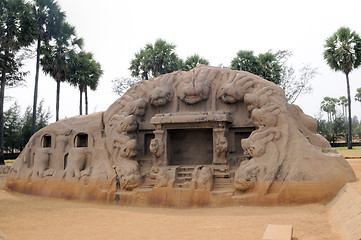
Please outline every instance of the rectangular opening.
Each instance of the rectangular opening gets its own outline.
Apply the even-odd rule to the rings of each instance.
[[[75,142],[76,140],[76,147],[88,147],[88,134],[83,133],[79,133],[76,137]]]
[[[51,136],[49,135],[45,135],[43,138],[43,148],[50,148],[51,146]]]
[[[243,151],[241,143],[241,140],[249,137],[251,133],[252,132],[235,132],[235,149],[236,151],[234,152],[238,153],[243,154],[244,151]]]
[[[204,129],[178,129],[168,130],[168,159],[170,165],[208,165],[212,164],[213,160],[213,131],[209,127]]]
[[[152,154],[149,149],[150,144],[151,140],[155,138],[155,135],[152,133],[148,133],[144,135],[144,155],[145,157],[149,157],[153,155]]]

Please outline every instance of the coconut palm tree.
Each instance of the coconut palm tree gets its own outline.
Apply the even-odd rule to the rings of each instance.
[[[56,35],[58,30],[65,18],[65,14],[60,10],[60,6],[53,0],[34,0],[34,7],[33,11],[37,22],[37,38],[36,61],[36,68],[34,90],[33,110],[32,121],[32,133],[34,133],[36,128],[37,101],[38,95],[39,66],[40,64],[40,49],[43,42],[48,43]]]
[[[69,79],[70,73],[76,61],[76,49],[77,47],[81,48],[83,39],[79,38],[76,38],[75,32],[75,28],[67,23],[63,22],[60,27],[59,32],[54,38],[53,43],[51,42],[42,46],[41,49],[43,56],[40,61],[44,72],[54,78],[57,83],[56,104],[56,121],[60,120],[59,119],[59,114],[60,92],[60,83],[65,81]]]
[[[89,86],[91,90],[96,90],[99,82],[99,79],[103,73],[100,63],[94,60],[92,53],[82,51],[77,54],[76,64],[74,64],[73,68],[69,76],[69,83],[79,88],[80,95],[79,114],[82,115],[83,104],[82,103],[82,94],[85,93],[85,114],[88,115],[88,102],[87,89]]]
[[[352,134],[351,103],[350,88],[349,79],[349,75],[352,70],[357,68],[361,63],[361,40],[359,35],[350,29],[345,27],[341,27],[331,36],[327,39],[325,45],[324,44],[325,49],[323,54],[326,61],[330,68],[336,71],[340,71],[344,73],[346,77],[347,90],[348,104],[348,119],[349,123],[348,136],[348,149],[352,149]]]

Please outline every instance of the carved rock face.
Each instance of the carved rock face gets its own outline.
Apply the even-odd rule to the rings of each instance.
[[[132,159],[133,158],[137,155],[137,143],[135,139],[127,141],[125,144],[124,144],[121,146],[120,150],[120,156],[124,158]]]
[[[43,174],[48,167],[49,165],[49,150],[47,149],[37,149],[35,152],[34,159],[34,163],[32,175],[33,176],[43,177]]]
[[[131,190],[137,187],[140,183],[141,178],[138,164],[136,161],[128,160],[122,160],[119,165],[119,170],[120,182],[122,189],[129,190]]]
[[[184,102],[191,105],[205,100],[208,98],[211,88],[210,84],[207,82],[200,82],[190,81],[192,82],[185,83],[181,83],[179,87],[181,88],[179,92],[178,97]]]
[[[123,189],[131,190],[140,186],[151,188],[155,186],[167,187],[167,189],[150,190],[151,194],[143,193],[140,200],[137,190],[125,197],[132,204],[139,200],[143,203],[156,202],[160,204],[168,204],[170,199],[175,200],[170,205],[178,206],[177,195],[171,191],[175,188],[198,188],[207,191],[215,191],[208,194],[182,194],[183,199],[190,204],[222,201],[217,189],[231,191],[232,185],[237,190],[231,193],[236,196],[248,193],[237,199],[245,199],[252,195],[255,202],[266,199],[275,202],[330,200],[326,197],[336,194],[343,184],[356,179],[352,170],[345,159],[331,148],[328,142],[316,133],[316,122],[296,106],[288,104],[281,88],[274,84],[250,73],[211,67],[199,66],[190,71],[181,71],[163,75],[140,83],[134,86],[103,113],[61,120],[44,128],[33,136],[13,165],[12,172],[13,176],[11,188],[26,192],[40,193],[58,191],[55,186],[53,190],[41,176],[66,184],[59,196],[74,187],[61,177],[70,178],[69,182],[80,184],[75,189],[83,192],[74,192],[72,197],[85,196],[94,197],[92,190],[99,192],[99,199],[104,199],[104,191],[111,197],[113,184],[117,173]],[[308,190],[313,187],[312,195],[299,193],[299,187]],[[232,199],[227,195],[224,203],[236,203],[237,197]],[[184,139],[179,139],[177,133],[184,130]],[[25,182],[20,188],[16,188],[19,181]],[[94,184],[94,187],[87,187],[88,183]],[[304,184],[307,180],[313,184]]]
[[[124,119],[120,122],[118,127],[117,128],[118,133],[127,132],[133,132],[137,130],[138,124],[136,119],[134,115],[129,115],[129,116],[122,118]]]
[[[136,99],[131,102],[127,103],[127,104],[125,107],[125,113],[126,113],[129,115],[135,114],[134,115],[139,117],[144,116],[146,109],[146,107],[147,103],[142,99]]]
[[[149,96],[150,100],[150,103],[154,106],[161,106],[165,105],[171,101],[173,97],[173,91],[171,87],[166,85],[167,86],[161,86],[156,88],[152,90]]]

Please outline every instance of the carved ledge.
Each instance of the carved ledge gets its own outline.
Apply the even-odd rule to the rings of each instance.
[[[155,125],[160,124],[165,124],[188,123],[192,123],[213,122],[227,122],[231,123],[232,121],[232,117],[230,113],[228,112],[218,111],[220,112],[200,112],[192,113],[188,112],[182,113],[175,113],[157,114],[151,119],[150,123]]]

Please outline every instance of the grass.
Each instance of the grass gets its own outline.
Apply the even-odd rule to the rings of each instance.
[[[16,160],[14,159],[8,159],[3,161],[5,161],[5,163],[12,163]]]
[[[335,147],[334,149],[336,150],[346,158],[354,158],[358,157],[361,158],[361,146],[355,146],[351,149],[347,149],[347,147]]]

